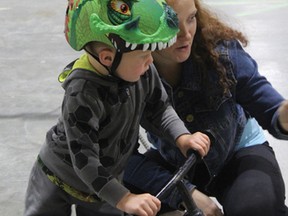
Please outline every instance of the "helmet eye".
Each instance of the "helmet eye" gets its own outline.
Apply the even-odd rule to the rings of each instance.
[[[118,0],[112,0],[111,3],[111,9],[112,9],[117,12],[123,15],[131,16],[129,15],[131,15],[130,6],[126,3],[124,1]]]
[[[125,14],[129,11],[129,9],[128,5],[124,3],[124,5],[123,3],[120,7],[121,12]]]
[[[121,0],[110,0],[110,2],[108,4],[108,17],[112,24],[117,25],[121,24],[128,21],[132,18],[132,13],[131,11],[133,3],[132,2],[128,2]]]

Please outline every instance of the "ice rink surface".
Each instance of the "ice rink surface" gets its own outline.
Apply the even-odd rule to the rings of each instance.
[[[40,147],[44,140],[46,131],[56,123],[62,100],[63,91],[57,80],[58,75],[66,64],[80,55],[72,50],[65,41],[63,31],[64,17],[67,1],[52,0],[48,1],[30,0],[23,1],[9,0],[1,0],[0,5],[0,88],[1,92],[0,97],[1,104],[0,109],[0,208],[1,216],[20,216],[23,212],[25,192],[29,173]],[[250,40],[250,44],[246,49],[259,64],[259,71],[268,78],[274,87],[288,99],[288,27],[286,23],[288,11],[288,0],[231,0],[227,1],[217,0],[205,0],[207,4],[216,9],[225,20],[246,33]],[[276,140],[267,134],[268,139],[274,149],[285,179],[286,186],[288,189],[288,142]]]

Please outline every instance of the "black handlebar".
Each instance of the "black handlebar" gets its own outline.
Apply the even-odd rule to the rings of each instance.
[[[191,196],[191,193],[185,185],[184,180],[183,180],[185,176],[195,164],[201,161],[201,157],[198,152],[192,149],[191,149],[187,151],[187,155],[188,157],[185,162],[178,170],[174,175],[170,181],[166,184],[156,196],[160,200],[165,198],[176,186],[177,188],[181,194],[184,203],[185,203],[187,210],[184,215],[185,216],[204,216],[204,214],[196,205],[194,201]],[[212,131],[210,130],[206,130],[202,132],[204,133],[209,137],[210,141],[210,143],[214,143],[215,139],[215,138]]]
[[[184,181],[184,177],[190,170],[194,165],[200,161],[201,161],[201,157],[198,152],[192,149],[191,149],[187,151],[187,155],[188,157],[183,165],[179,168],[177,172],[173,177],[162,189],[156,196],[156,197],[160,199],[160,200],[167,196],[171,191],[173,189],[177,186],[177,188],[181,194],[184,203],[185,203],[187,210],[184,215],[185,216],[203,216],[204,214],[196,205],[194,201],[191,196],[191,193],[185,185]],[[213,132],[210,130],[206,130],[202,132],[204,133],[209,137],[210,141],[210,143],[214,143],[215,142],[215,138]]]
[[[180,167],[178,171],[173,177],[161,190],[156,196],[160,200],[169,194],[169,192],[177,186],[178,182],[180,182],[191,168],[196,162],[200,160],[200,157],[198,153],[191,149],[191,150],[188,151],[187,155],[190,155],[183,165]]]
[[[202,211],[197,207],[191,196],[191,193],[185,185],[184,181],[184,177],[195,164],[201,160],[199,153],[191,149],[187,153],[188,157],[183,165],[179,168],[177,172],[173,177],[162,189],[156,196],[156,197],[160,199],[160,200],[165,198],[176,186],[177,188],[181,194],[184,203],[185,203],[187,210],[185,214],[185,216],[200,216],[204,215]]]

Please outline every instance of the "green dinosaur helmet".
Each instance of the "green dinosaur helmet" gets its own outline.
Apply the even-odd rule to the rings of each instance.
[[[176,41],[176,35],[178,32],[178,20],[175,12],[165,2],[165,0],[68,0],[68,6],[66,15],[65,30],[65,35],[68,42],[72,48],[78,51],[84,48],[87,43],[94,41],[99,41],[114,47],[119,52],[127,52],[140,49],[144,50],[160,50],[170,46]]]

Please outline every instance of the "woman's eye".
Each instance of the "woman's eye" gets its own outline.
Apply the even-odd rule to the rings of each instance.
[[[191,16],[190,16],[188,20],[190,22],[194,21],[196,17],[195,15]]]

